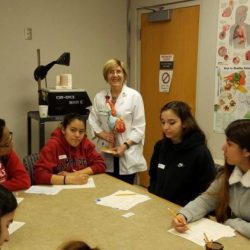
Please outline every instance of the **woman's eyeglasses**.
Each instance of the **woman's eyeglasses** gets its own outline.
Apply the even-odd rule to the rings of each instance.
[[[12,142],[13,137],[13,133],[11,132],[9,132],[9,136],[8,139],[4,140],[6,141],[0,144],[0,148],[2,148],[9,147],[11,142]]]

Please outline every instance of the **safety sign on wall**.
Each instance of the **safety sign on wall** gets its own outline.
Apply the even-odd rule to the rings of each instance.
[[[174,62],[174,55],[170,54],[163,54],[165,55],[160,55],[160,62],[159,81],[159,91],[169,93],[170,88],[173,74]]]

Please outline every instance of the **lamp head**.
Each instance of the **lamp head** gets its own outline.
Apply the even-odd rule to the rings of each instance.
[[[34,72],[34,77],[37,82],[39,79],[42,80],[45,78],[46,78],[47,72],[56,64],[62,65],[69,66],[70,62],[70,53],[66,52],[65,52],[55,61],[53,61],[45,66],[41,65],[36,68]]]
[[[70,62],[70,53],[66,52],[62,54],[56,61],[56,63],[60,65],[64,65],[69,66]]]

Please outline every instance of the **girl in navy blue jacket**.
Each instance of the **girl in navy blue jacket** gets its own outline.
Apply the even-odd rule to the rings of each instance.
[[[214,163],[210,152],[206,144],[206,139],[204,134],[198,125],[191,113],[190,108],[186,103],[179,101],[173,101],[168,103],[161,109],[160,116],[161,124],[164,137],[155,144],[153,154],[151,160],[149,173],[150,179],[149,191],[159,196],[177,204],[183,206],[203,192],[204,192],[214,178],[216,173]]]

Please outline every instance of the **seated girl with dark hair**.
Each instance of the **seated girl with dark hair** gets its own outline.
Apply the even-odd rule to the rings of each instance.
[[[5,187],[11,191],[15,191],[29,188],[31,184],[30,178],[23,164],[20,160],[16,154],[13,149],[13,145],[12,134],[6,126],[5,120],[0,119],[0,185]]]
[[[183,206],[206,190],[209,185],[213,180],[216,172],[214,163],[206,142],[206,136],[199,126],[192,114],[191,109],[187,103],[180,101],[171,101],[163,106],[160,112],[160,120],[163,134],[163,138],[157,142],[154,147],[154,151],[151,158],[149,173],[150,177],[150,184],[148,190],[153,193],[174,203]]]
[[[207,190],[180,210],[178,215],[173,221],[174,228],[179,232],[185,232],[187,229],[186,223],[196,221],[210,213],[211,211],[215,211],[216,220],[229,226],[230,226],[240,233],[250,239],[250,120],[244,119],[234,121],[227,127],[225,132],[226,136],[226,142],[223,147],[225,161],[225,165],[219,173],[217,177]]]
[[[39,153],[39,159],[34,166],[34,175],[36,184],[53,184],[57,185],[64,184],[85,184],[88,180],[89,175],[101,173],[105,172],[106,166],[102,157],[96,150],[94,145],[87,137],[85,131],[85,121],[81,115],[71,113],[65,116],[61,126],[53,131],[51,137]]]

